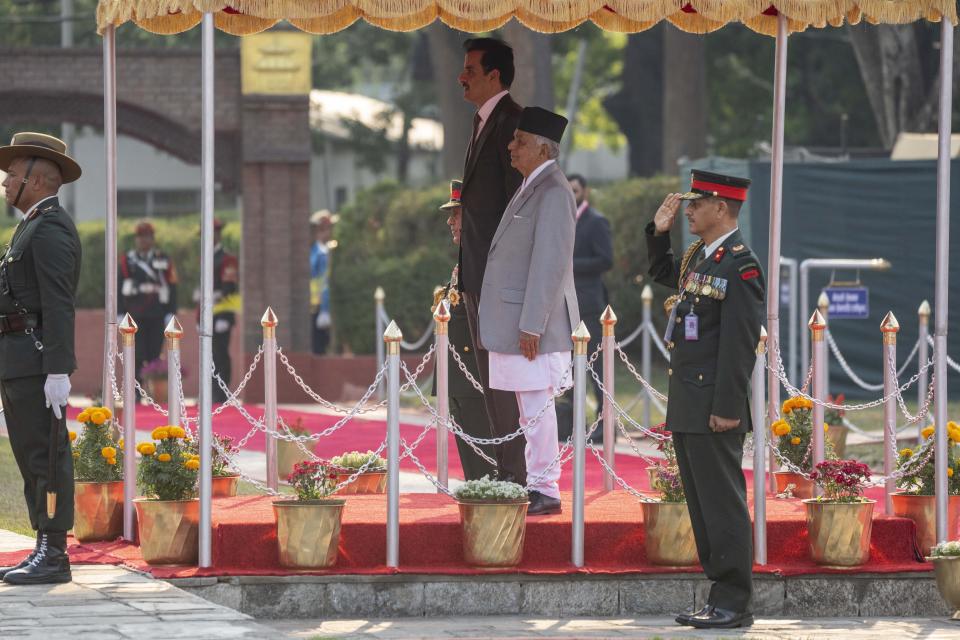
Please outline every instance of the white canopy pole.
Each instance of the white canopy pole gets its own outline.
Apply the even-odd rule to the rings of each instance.
[[[117,257],[117,137],[116,102],[116,27],[110,24],[105,30],[103,36],[103,84],[104,106],[104,132],[106,163],[106,192],[105,249],[105,298],[104,302],[105,324],[102,384],[102,405],[115,414],[115,405],[113,391],[115,358],[117,351],[117,280],[118,274]]]
[[[214,21],[212,13],[204,13],[202,20],[202,186],[201,231],[200,348],[199,423],[201,461],[199,489],[200,501],[199,567],[209,567],[212,563],[211,543],[212,531],[212,386],[213,265],[214,165]]]
[[[936,542],[948,541],[952,532],[948,532],[947,443],[947,348],[948,310],[950,183],[951,157],[950,147],[951,137],[953,62],[953,26],[947,17],[943,17],[940,47],[940,70],[941,81],[939,107],[937,185],[934,334],[934,380],[935,466],[936,521]]]
[[[787,19],[781,12],[778,16],[778,28],[776,42],[771,169],[770,208],[767,280],[767,328],[768,334],[767,411],[768,422],[779,414],[780,381],[776,372],[776,364],[781,352],[779,312],[782,196],[784,128],[787,57]],[[766,429],[766,424],[754,425],[754,429]]]

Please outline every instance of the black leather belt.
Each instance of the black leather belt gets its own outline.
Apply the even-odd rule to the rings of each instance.
[[[0,335],[12,333],[24,332],[31,329],[36,329],[41,326],[40,315],[33,313],[27,313],[25,314],[14,314],[0,315]]]

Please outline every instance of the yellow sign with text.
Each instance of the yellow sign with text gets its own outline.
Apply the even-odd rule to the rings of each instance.
[[[246,36],[241,39],[242,81],[242,94],[308,95],[311,88],[311,59],[312,35],[295,31],[270,31],[258,34]]]

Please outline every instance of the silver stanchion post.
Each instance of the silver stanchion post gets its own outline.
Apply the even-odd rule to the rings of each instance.
[[[766,330],[762,326],[761,334],[756,351],[756,361],[752,376],[752,412],[754,443],[754,457],[753,462],[754,478],[754,548],[755,562],[759,565],[765,565],[767,561],[766,498],[766,443],[767,425],[765,405],[766,345],[767,337]]]
[[[829,345],[824,350],[823,361],[822,359],[824,389],[823,390],[825,399],[830,393],[829,377],[830,357]],[[818,308],[825,321],[829,323],[829,297],[823,292],[821,292],[817,301]]]
[[[603,446],[603,457],[611,470],[615,469],[615,452],[616,428],[614,411],[610,398],[614,396],[615,390],[615,381],[614,368],[615,362],[614,351],[616,342],[615,333],[617,318],[609,304],[601,315],[602,333],[602,379],[605,392],[602,396]],[[614,478],[607,472],[604,476],[604,491],[614,490],[615,486]]]
[[[384,324],[382,319],[385,313],[384,308],[385,293],[382,287],[378,286],[374,292],[375,308],[375,337],[377,373],[384,367],[384,347],[383,338],[385,330]],[[384,391],[383,382],[381,381],[377,389],[377,396],[380,401],[384,398]]]
[[[893,393],[897,383],[895,377],[897,342],[897,334],[900,329],[898,321],[891,310],[884,318],[880,328],[883,339],[883,394],[887,399],[884,404],[884,475],[888,477],[885,483],[885,513],[889,515],[894,514],[891,494],[896,490],[896,481],[889,477],[894,469],[895,463],[896,437],[897,403]]]
[[[135,384],[136,359],[135,348],[135,337],[139,327],[127,312],[118,327],[123,355],[123,383],[122,387],[123,401],[124,472],[123,538],[128,541],[133,541],[135,536],[134,525],[134,508],[133,501],[136,495],[136,408],[137,402]]]
[[[449,444],[448,439],[449,402],[448,387],[448,377],[449,361],[448,346],[449,342],[448,325],[450,318],[449,302],[445,299],[439,302],[433,316],[435,323],[435,350],[436,400],[439,419],[436,432],[437,436],[437,480],[444,487],[448,487]]]
[[[572,535],[572,562],[575,567],[582,567],[584,562],[585,444],[586,414],[586,364],[588,345],[591,336],[582,320],[572,335],[574,346],[574,405],[573,428],[574,461]]]
[[[814,467],[825,459],[824,407],[821,403],[825,400],[825,376],[824,366],[826,359],[826,351],[825,332],[827,328],[827,324],[820,311],[815,310],[808,324],[811,333],[813,369],[812,394],[814,401],[812,411],[811,439],[812,443],[812,462]],[[820,495],[820,488],[815,486],[815,495]]]
[[[919,341],[918,352],[918,371],[919,375],[917,388],[918,398],[918,412],[925,405],[929,382],[929,371],[925,366],[929,359],[929,320],[931,309],[928,300],[923,300],[918,310],[918,337]],[[918,434],[918,441],[922,442],[922,431],[924,427],[924,421],[918,420],[917,424]]]
[[[386,347],[388,361],[387,378],[387,444],[388,472],[387,495],[388,506],[387,521],[387,538],[386,563],[388,567],[395,568],[399,566],[399,458],[400,454],[399,411],[400,343],[402,339],[402,333],[394,321],[392,320],[381,338]]]
[[[642,320],[644,328],[641,337],[642,352],[641,357],[641,369],[644,379],[650,382],[651,374],[651,337],[650,332],[653,328],[651,309],[653,298],[653,292],[650,285],[646,285],[641,293],[642,307]],[[652,398],[649,390],[644,385],[643,392],[644,396],[642,418],[644,427],[650,428],[651,423],[651,406]]]
[[[261,319],[263,348],[264,380],[264,418],[266,430],[265,439],[266,469],[266,481],[269,488],[277,491],[278,485],[278,466],[277,443],[274,433],[278,432],[276,360],[277,345],[276,338],[276,327],[278,323],[278,319],[271,307],[268,307]]]
[[[180,373],[180,357],[181,353],[180,344],[184,329],[174,315],[164,330],[166,341],[166,348],[168,372],[168,424],[180,426],[182,422],[182,408],[180,403],[182,384]]]

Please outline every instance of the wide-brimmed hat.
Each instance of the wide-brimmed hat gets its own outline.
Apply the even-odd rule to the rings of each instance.
[[[450,198],[448,202],[439,207],[440,210],[447,210],[461,207],[462,205],[461,197],[462,189],[462,180],[451,180],[450,187]]]
[[[44,158],[57,164],[60,169],[63,182],[68,183],[76,181],[82,174],[81,168],[77,162],[66,154],[67,150],[66,144],[62,140],[46,134],[31,132],[21,132],[14,135],[9,145],[0,147],[0,170],[7,171],[14,158],[21,157],[31,157]]]

